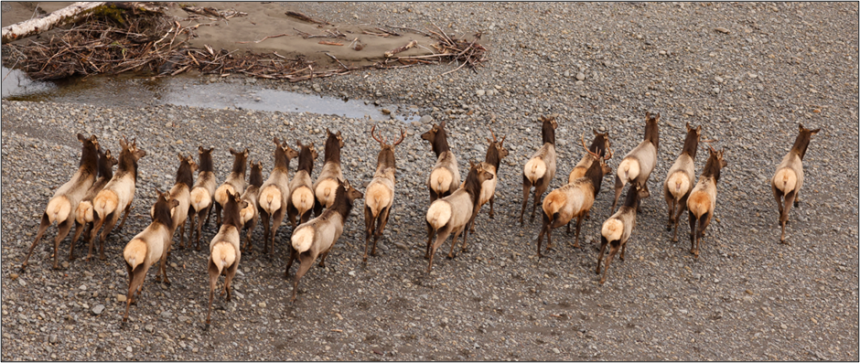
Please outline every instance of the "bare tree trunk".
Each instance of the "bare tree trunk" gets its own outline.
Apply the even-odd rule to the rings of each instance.
[[[2,45],[18,39],[46,31],[56,26],[61,25],[67,22],[76,20],[88,13],[88,11],[105,4],[107,2],[76,2],[71,5],[53,12],[42,18],[28,20],[2,28]]]

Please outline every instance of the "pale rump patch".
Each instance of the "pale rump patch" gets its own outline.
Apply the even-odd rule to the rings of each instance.
[[[544,200],[542,206],[544,213],[551,218],[557,212],[567,203],[567,195],[563,191],[556,189],[551,192]]]
[[[614,241],[619,240],[623,232],[624,227],[622,221],[613,218],[606,221],[603,225],[601,231],[602,236],[608,241]]]
[[[51,223],[57,222],[59,223],[67,219],[71,211],[71,204],[66,196],[60,196],[50,200],[46,209],[46,213]]]
[[[218,204],[223,206],[226,204],[228,195],[227,192],[229,191],[230,195],[235,194],[235,190],[233,186],[229,184],[224,184],[219,186],[215,193],[215,199]]]
[[[639,162],[634,159],[624,159],[619,165],[617,169],[617,175],[621,181],[622,185],[626,185],[627,182],[635,180],[638,176],[640,171],[640,167]]]
[[[427,213],[426,218],[427,222],[435,229],[437,230],[446,225],[450,221],[452,214],[451,205],[443,200],[435,200],[431,205]]]
[[[453,176],[451,172],[445,168],[438,168],[433,170],[430,177],[430,185],[433,190],[438,194],[444,193],[448,191],[453,180]]]
[[[293,193],[291,198],[293,206],[297,209],[300,215],[313,208],[314,202],[314,197],[309,187],[303,186],[296,189]]]
[[[795,172],[789,168],[784,168],[782,169],[778,170],[773,180],[775,187],[784,193],[788,193],[794,190],[796,186],[797,181],[797,177]]]
[[[677,171],[670,176],[668,181],[667,186],[670,192],[676,200],[680,200],[687,192],[691,186],[690,180],[685,172],[681,171]]]
[[[692,213],[698,218],[707,213],[711,204],[708,194],[704,192],[698,191],[700,192],[695,192],[689,197],[688,202],[688,210]]]
[[[97,215],[101,219],[105,218],[108,215],[116,211],[118,204],[118,196],[114,191],[110,190],[101,190],[93,201],[93,206]]]
[[[291,238],[291,243],[293,247],[298,253],[302,253],[308,251],[312,244],[314,237],[315,233],[313,227],[304,227],[306,228],[301,228],[296,231]]]
[[[256,207],[252,204],[254,203],[248,203],[248,207],[244,208],[240,210],[240,222],[243,224],[250,220],[254,218],[256,214]]]
[[[524,174],[531,183],[535,183],[544,176],[547,170],[547,166],[545,162],[539,157],[535,157],[527,162],[524,168]]]
[[[80,203],[76,209],[76,223],[81,224],[89,223],[94,221],[94,209],[91,201],[84,201]]]
[[[139,265],[144,262],[147,250],[147,246],[144,240],[137,238],[131,240],[126,246],[123,252],[123,256],[125,261],[134,269]]]
[[[368,187],[366,193],[365,202],[366,206],[370,209],[373,216],[376,217],[382,209],[390,204],[392,196],[389,190],[383,184],[373,184]]]
[[[273,214],[273,213],[281,208],[281,192],[276,186],[270,185],[263,189],[260,194],[259,201],[260,207],[264,210],[269,214]]]
[[[327,179],[320,182],[317,186],[315,191],[315,195],[318,200],[327,208],[331,206],[334,202],[335,196],[335,191],[338,185],[336,180],[332,179]]]
[[[205,188],[197,187],[192,190],[190,196],[190,204],[196,211],[200,211],[210,206],[212,201],[209,192]]]
[[[227,242],[218,242],[213,246],[211,256],[211,260],[216,266],[218,269],[220,275],[223,269],[230,267],[235,262],[236,258],[236,252],[233,245]]]

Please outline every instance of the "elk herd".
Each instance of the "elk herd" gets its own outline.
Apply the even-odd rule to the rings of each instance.
[[[274,137],[274,166],[264,182],[262,162],[250,160],[249,150],[229,150],[234,162],[224,182],[218,186],[212,155],[216,148],[199,147],[197,162],[190,156],[178,155],[179,163],[174,184],[166,194],[156,189],[156,200],[149,210],[152,223],[129,241],[121,253],[129,278],[127,305],[122,322],[127,322],[129,306],[140,296],[147,271],[157,264],[155,281],[169,286],[166,265],[172,250],[190,248],[200,249],[201,228],[208,225],[214,207],[217,233],[209,243],[209,310],[205,324],[208,329],[218,277],[226,276],[221,294],[231,299],[231,284],[243,254],[253,254],[252,233],[261,219],[263,231],[263,253],[271,259],[274,254],[276,235],[286,215],[291,228],[285,279],[294,261],[299,260],[291,300],[295,300],[299,282],[318,258],[320,267],[342,234],[356,199],[364,199],[365,234],[364,264],[368,255],[376,256],[377,244],[387,225],[395,197],[396,174],[395,149],[407,137],[404,129],[394,143],[379,136],[374,125],[369,135],[380,144],[375,174],[362,194],[344,176],[340,155],[345,141],[340,132],[326,131],[323,168],[314,182],[312,178],[314,164],[319,155],[313,143],[296,142],[296,149]],[[121,138],[118,158],[100,146],[96,136],[76,135],[83,147],[78,171],[49,200],[37,232],[21,267],[24,271],[34,249],[50,226],[56,223],[58,231],[54,241],[53,268],[58,269],[58,246],[75,225],[68,260],[74,260],[74,247],[81,234],[89,247],[88,262],[98,238],[100,260],[105,260],[104,244],[122,214],[118,229],[122,229],[132,208],[138,173],[138,161],[148,154],[133,141]],[[497,139],[491,130],[485,162],[471,162],[462,182],[457,157],[450,147],[444,121],[421,135],[438,158],[426,178],[430,198],[425,215],[427,234],[425,257],[429,274],[437,249],[452,235],[449,258],[454,258],[458,238],[462,238],[460,252],[466,252],[468,235],[474,232],[475,219],[484,204],[489,203],[489,219],[494,217],[494,195],[499,180],[501,160],[509,154],[504,145],[506,136]],[[574,248],[578,248],[583,218],[588,220],[605,176],[613,174],[608,162],[613,156],[609,134],[593,131],[594,138],[589,147],[581,134],[582,158],[568,175],[567,183],[544,196],[556,175],[557,168],[556,131],[559,122],[553,116],[540,117],[542,143],[522,168],[523,199],[518,222],[523,225],[530,192],[534,188],[531,222],[540,202],[543,218],[537,237],[537,256],[542,257],[543,237],[547,237],[545,250],[552,248],[552,230],[567,224],[567,234],[575,218]],[[662,187],[668,210],[667,230],[674,230],[672,240],[676,243],[681,213],[688,210],[690,253],[698,258],[705,230],[712,220],[717,201],[717,187],[722,169],[726,167],[725,152],[709,146],[714,140],[701,140],[702,128],[688,125],[682,150],[666,176]],[[595,271],[603,285],[613,257],[619,252],[622,262],[644,200],[649,197],[648,180],[658,161],[660,115],[647,113],[643,140],[623,157],[615,171],[614,196],[610,215],[600,227],[600,247]],[[800,125],[795,144],[777,167],[770,184],[779,209],[780,242],[785,244],[785,228],[792,203],[796,208],[804,178],[802,162],[811,138],[821,129],[809,130]],[[695,184],[698,143],[707,143],[708,158]],[[289,174],[290,160],[299,159],[292,180]],[[615,209],[626,185],[627,190],[620,207]],[[179,229],[179,244],[174,248],[173,237]],[[187,241],[185,234],[186,221],[190,223]],[[246,232],[244,245],[240,239],[243,228]],[[246,184],[248,166],[251,172]]]

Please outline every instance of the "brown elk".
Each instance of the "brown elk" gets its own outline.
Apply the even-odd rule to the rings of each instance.
[[[371,137],[380,144],[381,149],[378,155],[377,167],[372,180],[366,189],[364,214],[365,218],[365,252],[363,258],[363,262],[367,261],[370,237],[373,236],[373,247],[371,255],[376,256],[376,250],[378,239],[382,234],[388,221],[390,210],[393,205],[396,169],[394,148],[402,142],[406,135],[405,130],[401,129],[401,138],[392,144],[388,144],[383,140],[374,135],[375,125],[371,129]]]
[[[291,194],[287,201],[287,216],[293,230],[299,224],[306,222],[309,218],[315,204],[314,194],[312,190],[313,186],[311,176],[314,164],[314,160],[318,157],[318,153],[314,150],[314,144],[304,145],[299,141],[297,141],[299,152],[297,170],[289,185],[289,189]],[[296,218],[298,214],[298,224]]]
[[[123,327],[127,322],[130,305],[135,301],[135,290],[137,290],[138,298],[142,290],[143,283],[149,268],[158,262],[166,259],[172,234],[171,227],[172,223],[171,210],[179,205],[179,201],[169,199],[167,195],[157,190],[157,199],[155,204],[152,223],[140,233],[131,239],[123,250],[123,259],[127,269],[129,281],[127,304],[122,321]],[[162,274],[167,282],[166,270],[162,262],[158,272]]]
[[[804,128],[801,123],[799,126],[799,133],[789,153],[785,156],[777,167],[776,172],[771,181],[771,185],[774,197],[777,203],[780,216],[779,220],[782,230],[780,242],[785,244],[785,227],[788,222],[789,212],[793,203],[795,207],[798,207],[800,200],[799,195],[804,179],[802,160],[806,152],[812,136],[818,133],[820,129],[811,130]]]
[[[199,165],[198,177],[190,193],[191,217],[191,235],[196,231],[195,242],[197,252],[201,250],[200,244],[201,230],[204,224],[208,225],[214,199],[216,180],[212,158],[212,152],[215,148],[205,149],[201,145],[198,149],[199,160],[198,167]],[[186,247],[181,243],[178,247],[183,248]],[[190,237],[188,246],[190,249]],[[202,218],[206,216],[205,222]],[[195,231],[195,222],[197,226]]]
[[[489,218],[494,219],[494,200],[495,190],[498,183],[497,175],[500,165],[501,160],[508,155],[508,151],[503,145],[506,135],[500,140],[497,139],[492,130],[490,131],[494,140],[486,139],[489,144],[485,158],[485,161],[481,163],[484,169],[492,174],[494,178],[484,181],[481,187],[481,192],[478,204],[474,210],[470,223],[470,233],[474,234],[475,220],[483,205],[490,203]]]
[[[337,182],[344,180],[341,163],[341,150],[344,146],[344,141],[340,131],[335,134],[326,129],[327,137],[324,146],[324,164],[322,170],[313,186],[315,199],[314,214],[318,217],[324,208],[329,208],[334,202],[334,193],[337,186]]]
[[[146,151],[139,148],[135,140],[130,143],[124,138],[120,140],[121,150],[117,171],[112,178],[96,196],[93,201],[93,205],[95,213],[95,223],[89,243],[89,250],[86,260],[88,261],[93,253],[94,241],[99,230],[105,226],[98,238],[99,242],[99,259],[105,260],[104,245],[107,235],[112,231],[121,213],[123,213],[123,217],[117,229],[122,229],[129,215],[135,195],[139,159],[146,155]]]
[[[247,207],[249,203],[242,200],[239,194],[228,190],[226,202],[223,207],[224,211],[224,219],[218,233],[210,242],[210,258],[208,262],[209,288],[209,306],[204,330],[209,330],[212,307],[217,282],[219,275],[225,275],[224,289],[220,295],[226,295],[226,301],[230,301],[232,296],[231,285],[241,259],[240,240],[240,230],[243,225],[240,215],[240,210]]]
[[[575,180],[571,183],[550,192],[544,200],[542,205],[543,213],[543,226],[538,236],[537,244],[539,257],[543,256],[541,252],[542,238],[545,233],[547,237],[547,250],[552,247],[551,236],[551,231],[565,224],[569,224],[573,218],[577,218],[574,248],[580,248],[578,240],[581,224],[584,217],[592,207],[596,196],[600,188],[604,175],[611,173],[611,169],[604,162],[611,157],[612,153],[610,149],[608,155],[604,157],[587,149],[583,135],[581,139],[582,145],[592,160],[589,167],[584,176]]]
[[[475,164],[470,161],[470,170],[466,178],[464,186],[448,196],[434,201],[429,208],[425,218],[429,226],[427,246],[425,256],[429,261],[427,273],[431,272],[434,254],[438,248],[448,237],[453,231],[453,236],[449,258],[454,258],[453,251],[457,241],[457,237],[466,229],[480,198],[481,188],[484,181],[495,178],[489,171],[485,170],[481,164]],[[461,252],[465,252],[466,248],[468,231],[463,236]],[[436,241],[432,240],[436,234]]]
[[[75,232],[71,244],[69,254],[69,261],[75,261],[74,251],[75,246],[85,226],[86,230],[83,240],[88,241],[91,237],[92,230],[94,225],[95,217],[92,201],[95,197],[113,177],[113,171],[112,167],[118,163],[118,160],[112,156],[110,150],[107,149],[103,152],[99,150],[98,173],[98,178],[94,184],[88,189],[86,195],[78,205],[75,211]]]
[[[334,203],[320,215],[301,225],[296,228],[291,238],[292,251],[285,272],[285,279],[288,275],[289,270],[294,260],[298,259],[300,263],[295,279],[291,301],[296,301],[299,281],[307,272],[317,257],[321,256],[319,267],[325,267],[325,259],[343,232],[344,225],[352,210],[354,201],[364,197],[361,192],[351,187],[347,179],[342,182],[337,180]]]
[[[197,169],[197,165],[193,160],[192,156],[185,157],[178,153],[180,165],[177,171],[176,177],[174,185],[168,193],[170,200],[178,202],[176,206],[171,208],[170,212],[171,216],[170,232],[171,238],[167,241],[166,250],[166,257],[161,260],[161,269],[156,273],[155,282],[161,282],[161,271],[163,271],[172,250],[173,241],[172,237],[178,228],[180,232],[180,244],[184,244],[185,238],[185,226],[190,208],[190,193],[193,183],[193,174]],[[152,206],[151,213],[151,217],[155,219],[155,205]],[[163,282],[167,285],[171,285],[165,276]]]
[[[99,142],[94,134],[88,139],[81,134],[77,134],[77,138],[82,144],[82,154],[78,169],[71,179],[57,190],[49,202],[42,216],[40,225],[34,241],[30,247],[29,251],[22,264],[21,271],[26,269],[31,254],[49,226],[56,222],[58,226],[58,233],[54,241],[54,256],[53,269],[59,269],[58,260],[59,255],[58,250],[60,242],[67,236],[74,222],[74,212],[88,190],[92,186],[96,179],[98,171],[99,149]]]
[[[276,136],[273,140],[276,146],[274,153],[275,162],[274,167],[268,179],[263,184],[260,189],[260,193],[257,200],[259,206],[258,210],[262,219],[264,231],[264,251],[271,259],[274,254],[274,241],[278,228],[282,222],[286,213],[287,205],[287,200],[290,194],[288,167],[291,159],[298,157],[298,152],[288,146],[286,142],[281,143]],[[269,224],[270,217],[272,221],[271,228]]]
[[[588,150],[597,154],[603,158],[606,154],[606,150],[610,148],[609,133],[599,133],[595,130],[593,130],[594,138],[592,143],[589,147]],[[584,177],[586,172],[594,159],[587,154],[586,152],[570,173],[568,180],[568,184],[572,183],[577,179]],[[585,213],[584,219],[589,220],[590,218],[590,210]],[[570,232],[570,223],[568,223],[567,230],[568,235]],[[595,190],[595,199],[598,193],[601,190]]]
[[[691,254],[698,258],[700,242],[704,237],[704,232],[712,219],[716,203],[717,191],[717,182],[719,181],[721,169],[726,167],[727,163],[724,159],[724,150],[717,151],[709,146],[710,156],[696,185],[690,194],[687,201],[690,229]],[[698,221],[698,229],[696,224]]]
[[[450,195],[456,190],[460,183],[460,177],[457,160],[455,154],[450,150],[447,139],[447,133],[445,129],[446,123],[444,120],[440,125],[434,124],[430,130],[421,135],[421,139],[426,140],[430,143],[432,150],[437,155],[437,160],[428,177],[427,185],[429,190],[431,203],[437,199]]]
[[[260,188],[263,184],[262,173],[262,163],[250,161],[251,169],[249,180],[249,186],[241,196],[242,200],[248,202],[248,205],[240,210],[240,218],[247,233],[246,238],[246,242],[243,247],[243,251],[249,254],[253,253],[252,252],[251,236],[259,218],[258,207],[258,196]]]
[[[680,216],[686,209],[686,203],[692,189],[692,183],[695,179],[695,159],[701,134],[702,127],[692,128],[688,123],[686,124],[687,134],[682,151],[668,172],[663,186],[664,196],[668,206],[668,213],[667,230],[674,230],[672,241],[677,243],[677,229]]]
[[[614,211],[623,188],[629,182],[636,181],[644,190],[642,199],[647,198],[650,194],[647,186],[647,182],[656,165],[659,142],[658,124],[660,119],[660,113],[653,117],[649,111],[646,115],[646,123],[644,139],[639,145],[627,154],[617,168],[617,174],[615,180],[615,195],[612,206]]]
[[[619,258],[624,261],[627,244],[633,229],[636,223],[636,217],[638,206],[643,188],[637,183],[632,183],[628,189],[626,198],[623,205],[619,210],[603,223],[601,230],[601,245],[596,267],[595,273],[599,275],[601,268],[601,264],[607,245],[609,245],[609,254],[607,258],[603,275],[600,281],[601,285],[605,283],[609,267],[614,257],[620,248],[621,252]]]
[[[224,183],[217,188],[215,192],[215,203],[216,223],[219,227],[221,223],[221,211],[227,200],[227,191],[241,195],[244,191],[246,185],[245,181],[246,165],[249,154],[249,150],[246,148],[241,152],[235,151],[232,147],[228,150],[234,157],[234,162],[230,173]]]
[[[543,143],[540,149],[532,154],[523,171],[523,202],[519,222],[523,225],[523,217],[528,201],[529,193],[532,187],[535,186],[534,197],[534,204],[530,220],[533,223],[536,209],[544,192],[548,189],[550,183],[554,177],[556,172],[556,168],[555,129],[559,126],[554,116],[541,116],[542,128],[542,139]]]

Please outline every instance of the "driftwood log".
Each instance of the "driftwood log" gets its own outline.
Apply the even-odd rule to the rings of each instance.
[[[83,17],[90,11],[98,7],[106,4],[106,2],[76,2],[71,5],[53,12],[45,17],[32,19],[2,28],[2,45],[18,39],[43,32],[64,24],[75,21]]]

